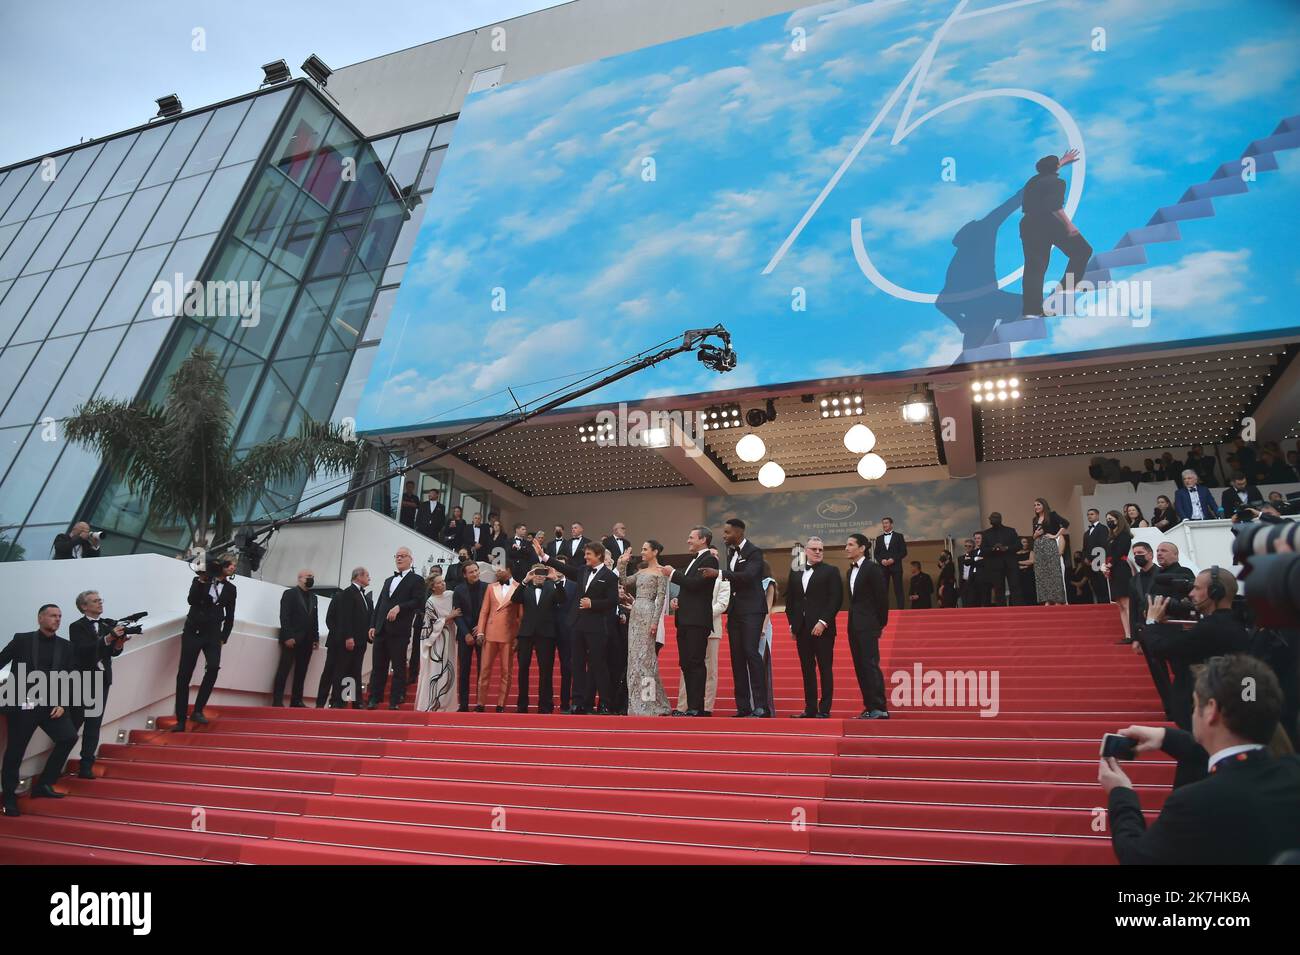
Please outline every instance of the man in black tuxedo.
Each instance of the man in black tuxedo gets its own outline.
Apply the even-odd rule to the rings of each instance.
[[[564,601],[555,605],[552,610],[555,625],[557,652],[561,670],[560,693],[560,711],[567,714],[571,712],[572,695],[572,661],[574,638],[568,609],[577,602],[577,584],[567,578],[556,568],[550,568],[550,575],[557,588],[564,591]]]
[[[483,523],[481,512],[475,512],[467,529],[466,540],[466,547],[474,559],[489,562],[492,543],[491,528]]]
[[[674,715],[701,717],[705,712],[705,694],[707,674],[707,646],[713,623],[712,598],[715,585],[716,573],[710,578],[703,573],[704,569],[719,570],[718,560],[710,553],[712,542],[712,529],[702,525],[693,528],[688,534],[687,545],[692,558],[683,571],[665,565],[662,570],[679,589],[675,619],[675,628],[680,666],[686,685],[687,710],[673,710]]]
[[[982,532],[984,559],[985,588],[990,597],[990,604],[996,606],[1017,605],[1021,603],[1019,591],[1019,569],[1015,555],[1019,548],[1019,536],[1014,528],[1003,524],[1001,513],[994,512],[989,515],[990,527]]]
[[[804,548],[805,565],[803,569],[791,568],[786,591],[786,612],[796,644],[801,668],[805,703],[805,710],[795,718],[829,718],[833,697],[833,651],[836,634],[836,618],[843,600],[843,587],[837,571],[824,562],[824,543],[820,537],[810,537]],[[818,697],[818,671],[821,675],[821,693]]]
[[[422,611],[427,596],[424,582],[412,568],[413,559],[409,548],[399,547],[395,554],[395,573],[385,580],[376,596],[369,638],[373,644],[372,670],[367,708],[375,709],[383,702],[390,666],[393,673],[389,709],[397,709],[405,700],[407,662],[406,650],[409,643],[415,614]]]
[[[574,522],[571,526],[571,536],[564,544],[563,548],[559,553],[566,561],[572,564],[579,564],[583,559],[583,551],[590,539],[585,537],[582,523]]]
[[[88,679],[101,681],[96,687],[99,697],[86,706],[68,708],[73,722],[81,730],[82,740],[78,774],[80,778],[94,779],[93,766],[99,742],[102,722],[112,681],[112,660],[123,652],[123,643],[126,638],[124,628],[111,619],[103,617],[103,601],[98,591],[83,591],[76,597],[76,605],[84,615],[69,626],[69,641],[73,648],[78,670],[89,675]],[[98,673],[102,673],[102,677],[94,677]]]
[[[621,521],[613,525],[611,534],[603,539],[603,544],[616,563],[631,546],[626,536],[626,527]]]
[[[453,590],[453,607],[461,611],[455,621],[458,651],[458,712],[469,711],[469,692],[471,681],[471,668],[481,669],[482,643],[477,629],[482,607],[489,585],[481,579],[481,572],[477,563],[472,562],[464,566],[464,580]],[[477,675],[473,684],[477,686]]]
[[[508,546],[507,559],[513,579],[518,583],[522,583],[524,577],[535,560],[534,548],[525,523],[519,522],[514,527],[514,532]]]
[[[1145,622],[1150,598],[1158,596],[1176,596],[1169,584],[1157,582],[1158,577],[1172,577],[1194,584],[1195,574],[1178,562],[1179,551],[1171,541],[1163,541],[1156,547],[1153,558],[1149,544],[1139,541],[1132,545],[1131,557],[1138,568],[1130,586],[1130,629],[1135,641],[1141,646],[1154,685],[1161,700],[1167,719],[1173,721],[1175,717],[1171,679],[1167,661],[1147,650],[1144,641]]]
[[[538,559],[549,566],[554,567],[578,585],[578,598],[570,609],[570,621],[574,636],[572,661],[573,677],[573,713],[586,713],[595,695],[599,694],[600,706],[596,713],[610,714],[609,702],[613,697],[607,657],[609,634],[609,619],[618,602],[618,577],[604,565],[605,548],[598,542],[588,542],[583,549],[584,563],[580,565],[566,561],[563,556],[551,557],[538,542],[534,548]]]
[[[763,585],[763,555],[761,550],[747,540],[745,522],[735,517],[725,522],[723,536],[729,552],[725,570],[704,567],[700,572],[712,583],[720,575],[732,586],[727,616],[727,628],[738,717],[768,718],[767,662],[762,650],[762,630],[767,608]]]
[[[1083,535],[1083,547],[1085,559],[1089,566],[1089,582],[1096,603],[1112,602],[1108,579],[1103,571],[1108,555],[1109,533],[1107,525],[1100,520],[1100,512],[1095,508],[1089,508],[1086,513],[1087,525]]]
[[[326,615],[327,637],[327,654],[317,694],[317,707],[346,708],[349,704],[356,709],[362,708],[362,671],[371,620],[373,616],[373,601],[366,589],[370,583],[370,575],[365,567],[357,567],[352,571],[350,585],[331,599]]]
[[[1231,865],[1269,865],[1283,852],[1300,848],[1300,760],[1295,754],[1273,757],[1266,748],[1277,728],[1283,700],[1276,676],[1268,666],[1245,654],[1212,657],[1195,680],[1191,734],[1173,728],[1132,726],[1119,733],[1137,741],[1138,753],[1161,750],[1179,760],[1180,771],[1186,765],[1198,778],[1176,787],[1167,798],[1158,818],[1148,826],[1132,784],[1115,759],[1102,759],[1098,779],[1108,795],[1109,825],[1115,855],[1121,864]],[[1241,688],[1250,685],[1255,691],[1247,697]]]
[[[440,502],[440,492],[436,489],[430,489],[427,493],[427,500],[420,505],[416,517],[415,530],[432,540],[439,541],[446,518],[445,506]]]
[[[8,732],[0,779],[4,816],[20,816],[16,798],[20,768],[29,742],[37,729],[43,729],[55,744],[31,793],[33,798],[64,798],[53,788],[77,739],[77,731],[67,710],[48,695],[49,690],[58,686],[59,674],[71,674],[78,669],[72,644],[56,634],[62,618],[58,605],[45,604],[38,611],[38,630],[14,635],[12,639],[0,652],[0,668],[13,664],[9,680],[16,681],[15,693],[27,702],[5,708]],[[41,686],[32,676],[38,672],[44,673],[46,693],[28,697],[28,688]]]
[[[515,587],[511,600],[522,605],[522,614],[517,637],[518,679],[517,712],[527,712],[529,692],[529,676],[534,649],[537,655],[539,675],[538,686],[538,713],[551,713],[553,709],[553,673],[556,645],[556,636],[553,610],[564,603],[565,592],[552,581],[548,568],[542,563],[533,567],[521,586]]]
[[[903,609],[906,605],[903,594],[903,560],[908,554],[905,540],[902,534],[894,530],[894,523],[892,517],[886,517],[881,520],[881,533],[875,540],[873,556],[884,574],[887,584],[892,583],[897,609]]]
[[[233,629],[237,596],[236,586],[228,580],[235,570],[235,561],[229,558],[221,558],[209,562],[192,582],[187,599],[189,607],[181,638],[181,647],[176,686],[176,722],[171,732],[186,731],[189,687],[200,653],[205,658],[205,671],[190,719],[199,724],[208,724],[204,709],[216,682],[223,648]]]
[[[92,533],[89,523],[81,521],[74,524],[68,532],[56,535],[53,545],[53,559],[68,559],[91,558],[100,556],[100,534]]]
[[[1239,471],[1232,474],[1231,485],[1225,489],[1221,497],[1221,504],[1224,517],[1233,518],[1246,509],[1247,505],[1254,504],[1256,509],[1264,499],[1263,494],[1257,486],[1249,482],[1245,474]],[[1250,519],[1248,514],[1242,514],[1242,520]]]
[[[420,509],[420,501],[415,491],[415,481],[407,480],[404,485],[404,490],[401,497],[399,512],[399,523],[415,530],[417,517]]]
[[[964,552],[958,559],[958,564],[960,575],[959,595],[962,607],[970,607],[981,606],[982,592],[979,587],[979,576],[976,571],[980,569],[981,558],[977,552],[975,539],[981,536],[977,533],[975,537],[964,541]]]
[[[290,671],[294,671],[291,707],[306,707],[303,699],[306,674],[313,650],[319,646],[318,605],[316,595],[311,592],[315,582],[313,571],[304,569],[299,572],[296,586],[288,589],[281,596],[279,612],[280,626],[279,636],[280,654],[272,690],[272,707],[282,707],[284,690]]]
[[[558,556],[569,557],[567,539],[562,525],[558,524],[554,526],[552,538],[544,544],[545,553],[553,557]]]
[[[879,639],[888,619],[888,598],[885,579],[879,565],[867,558],[868,539],[862,533],[850,534],[846,542],[845,553],[850,562],[846,575],[848,602],[848,636],[855,672],[863,699],[864,710],[857,719],[889,719],[884,678],[880,666]]]
[[[1246,629],[1232,614],[1232,602],[1237,592],[1237,582],[1230,571],[1216,566],[1198,573],[1188,599],[1202,618],[1191,626],[1167,621],[1169,597],[1153,596],[1147,608],[1142,640],[1145,651],[1168,663],[1173,674],[1171,701],[1174,720],[1181,729],[1190,729],[1192,724],[1193,666],[1217,655],[1247,652],[1251,644]]]
[[[931,609],[933,604],[933,580],[926,574],[922,572],[922,564],[918,561],[910,561],[911,575],[909,579],[909,606],[913,609]]]
[[[468,547],[470,536],[469,527],[463,516],[462,507],[454,506],[451,512],[451,517],[443,527],[440,542],[454,552],[464,547]]]

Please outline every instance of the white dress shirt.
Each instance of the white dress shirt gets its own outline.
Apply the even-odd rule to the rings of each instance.
[[[1265,748],[1262,744],[1240,744],[1233,746],[1225,747],[1210,756],[1207,769],[1212,771],[1217,763],[1236,754]]]
[[[392,596],[396,588],[404,577],[410,570],[405,571],[396,571],[389,584],[388,592],[388,596]]]

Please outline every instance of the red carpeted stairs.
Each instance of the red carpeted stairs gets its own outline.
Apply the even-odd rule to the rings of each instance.
[[[895,863],[1111,863],[1096,775],[1100,736],[1132,722],[1158,723],[1157,701],[1141,657],[1115,642],[1121,634],[1117,610],[1110,606],[912,611],[893,614],[882,643],[882,667],[891,690],[902,671],[972,671],[998,674],[998,715],[981,718],[978,700],[911,699],[887,721],[854,721],[862,704],[842,626],[835,653],[836,705],[832,720],[789,719],[803,708],[798,661],[783,615],[777,617],[773,663],[777,719],[735,720],[726,639],[721,644],[718,702],[712,720],[500,713],[422,714],[407,709],[366,711],[232,707],[210,710],[211,724],[185,734],[166,733],[171,717],[159,719],[160,731],[133,731],[127,744],[103,744],[93,781],[64,777],[65,800],[21,800],[22,818],[0,820],[0,861],[11,863]],[[1129,769],[1147,810],[1158,810],[1172,780],[1172,762],[1147,758]],[[676,651],[671,631],[660,661],[671,701],[676,702]]]

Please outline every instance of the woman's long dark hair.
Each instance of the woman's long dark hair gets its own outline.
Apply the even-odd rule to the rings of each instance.
[[[1045,525],[1052,516],[1052,510],[1045,498],[1037,497],[1034,502],[1041,504],[1043,508],[1042,521]],[[1037,515],[1033,515],[1031,522],[1031,528],[1039,519]]]
[[[1113,510],[1107,511],[1107,517],[1114,516],[1117,520],[1116,526],[1110,530],[1109,538],[1113,539],[1126,532],[1130,532],[1130,526],[1125,515],[1121,511]]]
[[[648,539],[644,542],[648,544],[654,553],[655,559],[657,562],[663,550],[663,545],[655,539]],[[638,569],[645,569],[649,563],[642,559],[638,563]]]

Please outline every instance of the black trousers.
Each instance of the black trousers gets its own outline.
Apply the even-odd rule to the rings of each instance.
[[[474,685],[477,686],[477,674],[481,668],[482,646],[476,643],[472,645],[465,643],[465,634],[458,634],[458,703],[460,707],[465,708],[469,706],[471,678],[471,667],[475,670]]]
[[[863,700],[864,709],[887,711],[883,674],[880,668],[879,633],[868,631],[849,631],[849,643],[855,672]]]
[[[995,606],[1020,605],[1019,582],[1019,569],[1011,559],[1001,558],[990,558],[985,561],[983,582],[985,590],[986,605]]]
[[[354,638],[354,650],[348,650],[344,644],[327,648],[326,657],[317,691],[316,704],[318,708],[328,706],[345,707],[350,704],[357,705],[361,699],[361,672],[366,644],[366,637]]]
[[[1143,656],[1160,699],[1166,718],[1170,720],[1175,720],[1176,716],[1172,700],[1173,696],[1172,681],[1166,660],[1149,653],[1143,645]],[[1134,635],[1140,638],[1142,625],[1139,624],[1131,628]]]
[[[980,582],[974,579],[969,579],[961,583],[960,598],[963,607],[976,607],[983,606],[984,590]]]
[[[1044,315],[1043,287],[1052,247],[1057,247],[1068,256],[1068,262],[1060,284],[1064,286],[1071,275],[1076,284],[1084,273],[1094,250],[1080,233],[1069,235],[1065,224],[1054,216],[1022,217],[1020,228],[1024,258],[1024,270],[1022,283],[1023,297],[1022,314],[1027,315]]]
[[[705,691],[707,679],[707,647],[711,626],[680,624],[676,628],[677,642],[680,665],[686,688],[688,711],[703,712],[705,708]]]
[[[1112,602],[1110,594],[1109,582],[1104,573],[1095,571],[1089,573],[1089,579],[1095,603],[1107,603]]]
[[[517,656],[518,664],[517,673],[518,691],[517,706],[522,711],[527,709],[529,697],[530,670],[533,655],[535,650],[538,663],[538,713],[549,713],[553,712],[553,676],[556,648],[556,639],[547,637],[518,636],[517,641]]]
[[[83,767],[93,762],[100,740],[103,718],[106,710],[111,683],[107,682],[103,685],[103,698],[98,703],[98,715],[87,716],[88,707],[69,708],[69,712],[75,728],[79,730],[81,736],[80,759]]]
[[[313,649],[313,642],[305,637],[298,637],[293,648],[281,641],[279,661],[273,682],[272,695],[272,703],[276,706],[283,705],[283,694],[290,670],[294,671],[291,700],[292,705],[303,705],[306,674]]]
[[[819,713],[830,715],[833,698],[833,677],[834,635],[813,636],[810,627],[794,634],[801,668],[805,703],[804,713],[809,716]],[[819,673],[821,685],[820,700],[818,694],[818,677]]]
[[[572,662],[573,680],[573,709],[577,712],[588,712],[597,693],[603,705],[608,708],[606,701],[612,699],[612,690],[608,657],[609,631],[607,627],[588,631],[575,630],[574,636]]]
[[[601,704],[618,713],[626,713],[628,704],[627,669],[628,640],[627,621],[611,618],[607,656],[610,678],[610,695],[608,699],[602,694],[600,700]]]
[[[561,628],[557,623],[557,633],[556,648],[560,666],[561,677],[560,682],[560,706],[562,710],[570,710],[573,690],[572,666],[573,650],[573,633],[566,628]]]
[[[392,670],[391,703],[400,704],[405,701],[407,662],[406,654],[410,633],[409,629],[391,630],[386,627],[376,633],[373,645],[372,670],[369,691],[370,702],[383,703],[390,665]]]
[[[748,715],[756,709],[767,711],[769,695],[767,681],[767,666],[762,649],[762,626],[765,614],[732,614],[727,616],[727,629],[737,709],[739,715]]]
[[[52,707],[37,707],[31,710],[15,710],[7,713],[7,742],[0,771],[0,786],[5,797],[15,796],[18,785],[20,769],[28,744],[37,729],[41,729],[55,742],[38,781],[42,785],[53,785],[61,774],[65,763],[77,741],[77,729],[71,716],[65,711],[59,718],[51,717]]]
[[[887,592],[891,583],[895,595],[896,607],[901,610],[909,605],[904,601],[902,567],[899,563],[886,567],[882,565],[881,569],[885,577]]]
[[[187,633],[182,634],[181,652],[176,685],[176,717],[179,725],[183,727],[187,719],[189,686],[200,654],[205,658],[205,671],[195,703],[194,712],[202,712],[215,685],[220,666],[223,644],[218,633],[204,635]]]

